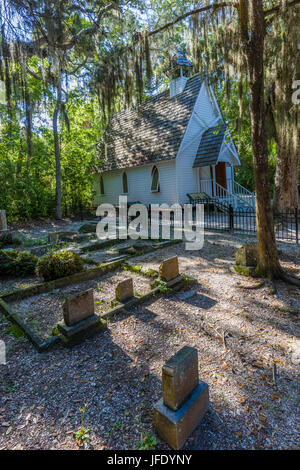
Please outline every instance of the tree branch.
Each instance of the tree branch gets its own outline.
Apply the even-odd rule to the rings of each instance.
[[[215,10],[226,7],[233,7],[238,8],[239,4],[237,2],[233,2],[227,1],[228,2],[224,2],[216,4],[211,4],[204,7],[202,7],[195,9],[180,16],[160,27],[148,33],[148,37],[156,34],[172,26],[178,22],[183,20],[190,16],[201,13],[202,12],[208,11],[212,9]]]
[[[71,49],[77,42],[80,38],[86,35],[95,33],[99,27],[100,22],[104,14],[113,9],[115,9],[119,11],[119,8],[114,4],[112,3],[108,5],[101,9],[98,15],[97,20],[94,25],[81,30],[72,37],[67,43],[64,43],[57,45],[61,48],[65,50]]]
[[[44,81],[45,80],[34,72],[32,72],[27,66],[27,71],[31,76],[40,81]]]
[[[282,5],[278,5],[265,11],[264,16],[266,17],[283,9]],[[287,7],[292,7],[298,5],[300,5],[300,0],[293,0],[286,4]]]

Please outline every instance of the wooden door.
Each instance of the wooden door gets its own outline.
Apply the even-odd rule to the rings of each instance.
[[[227,189],[226,170],[226,164],[225,162],[221,162],[217,164],[215,168],[216,176],[216,182],[224,188]]]

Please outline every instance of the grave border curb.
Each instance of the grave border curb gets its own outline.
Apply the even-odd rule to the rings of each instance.
[[[51,281],[41,283],[22,289],[17,289],[13,291],[0,294],[0,310],[11,323],[15,324],[22,330],[24,334],[38,351],[42,352],[50,348],[61,340],[58,334],[43,339],[39,336],[16,314],[12,312],[6,302],[7,301],[21,300],[32,296],[42,294],[58,288],[60,288],[82,281],[92,279],[99,275],[103,275],[118,268],[130,258],[134,258],[162,248],[168,247],[174,244],[179,244],[183,240],[169,240],[164,243],[146,252],[129,255],[119,260],[111,261],[104,263],[100,266],[93,268],[68,276]],[[123,304],[118,305],[110,310],[98,316],[104,321],[127,309],[135,306],[148,300],[157,295],[168,295],[176,291],[191,281],[194,278],[187,279],[182,277],[182,281],[177,285],[171,287],[167,293],[162,292],[160,288],[156,287],[145,294],[134,298]],[[153,280],[157,278],[142,272],[141,274]]]
[[[24,289],[20,289],[0,295],[0,310],[11,323],[15,324],[22,330],[24,334],[38,351],[39,352],[45,351],[61,340],[60,339],[58,334],[43,339],[39,336],[16,314],[12,312],[6,302],[6,300],[12,301],[15,300],[19,300],[51,291],[51,290],[67,286],[79,281],[92,279],[98,275],[101,275],[114,270],[122,264],[122,260],[118,260],[112,262],[106,263],[101,266],[94,268],[69,276],[52,281],[35,285]]]
[[[82,271],[66,277],[59,278],[55,280],[37,284],[23,289],[17,289],[6,293],[0,294],[0,299],[6,299],[10,301],[19,300],[36,295],[48,292],[52,290],[70,285],[74,283],[86,280],[93,279],[95,276],[105,274],[116,269],[122,264],[123,260],[117,260],[112,262],[104,263],[100,266],[99,266]]]

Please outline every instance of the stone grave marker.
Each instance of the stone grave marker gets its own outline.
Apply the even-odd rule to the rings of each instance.
[[[161,438],[167,442],[173,449],[178,450],[183,446],[187,439],[199,423],[207,410],[209,399],[208,386],[205,382],[199,381],[198,374],[198,353],[196,349],[191,347],[185,346],[174,355],[163,367],[162,372],[163,398],[156,403],[154,407],[154,424],[157,431]]]
[[[0,231],[3,230],[7,230],[6,212],[5,210],[0,210]]]
[[[64,304],[63,308],[64,316],[64,320],[67,326],[70,326],[94,314],[94,298],[93,289],[89,289],[74,296],[67,298]]]
[[[185,346],[175,355],[165,363],[162,369],[162,378],[163,398],[164,404],[173,410],[177,410],[198,384],[199,379],[198,372],[198,358],[197,349]]]
[[[236,265],[238,265],[250,267],[256,267],[258,258],[257,248],[257,244],[245,244],[240,248],[239,248],[235,255],[236,259]]]
[[[249,244],[247,243],[237,250],[235,257],[237,263],[233,267],[233,271],[246,276],[250,276],[254,274],[258,259],[257,244]]]
[[[182,280],[181,276],[179,274],[179,269],[178,258],[179,257],[175,256],[174,257],[164,260],[161,264],[159,268],[159,272],[160,276],[166,283],[168,287],[172,286],[172,285],[176,284]]]
[[[133,283],[133,279],[132,278],[128,278],[118,283],[115,290],[116,294],[116,298],[119,302],[123,302],[133,297],[134,295]]]
[[[85,339],[104,329],[107,325],[105,321],[95,314],[94,309],[94,300],[93,289],[87,290],[71,297],[67,298],[63,306],[63,310],[64,322],[60,322],[57,326],[61,339],[66,346],[72,346],[79,343]]]

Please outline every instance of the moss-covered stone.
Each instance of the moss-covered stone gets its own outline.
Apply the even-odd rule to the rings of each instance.
[[[153,278],[158,276],[159,275],[158,271],[157,271],[153,269],[150,268],[145,271],[144,272],[145,275]]]
[[[256,267],[257,265],[258,258],[257,245],[255,244],[246,244],[237,250],[235,257],[236,261],[236,265],[239,266]]]
[[[168,287],[167,283],[162,279],[160,278],[156,278],[151,284],[151,288],[154,289],[158,289],[160,293],[167,294],[173,291],[172,290],[172,289]]]
[[[136,266],[125,263],[122,265],[122,269],[126,271],[129,271],[137,273],[137,272],[140,273],[142,269],[142,267],[138,265],[136,265]]]
[[[241,274],[241,275],[249,277],[254,275],[255,273],[255,268],[250,266],[242,266],[234,265],[233,267],[236,273]]]

